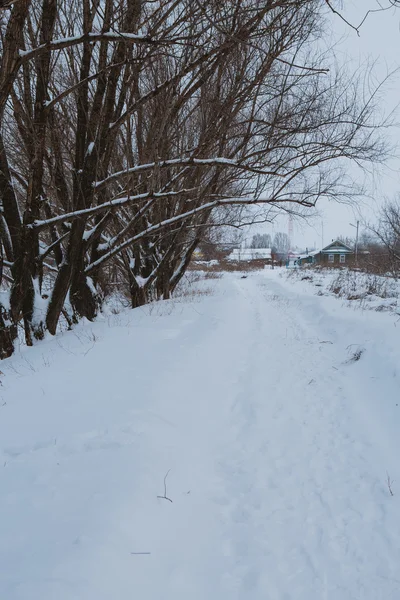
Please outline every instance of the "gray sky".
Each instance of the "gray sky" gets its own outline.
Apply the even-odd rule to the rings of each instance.
[[[396,127],[384,133],[391,137],[391,142],[399,145],[398,152],[399,158],[391,159],[385,167],[379,167],[364,183],[367,193],[361,204],[354,207],[321,200],[317,206],[322,217],[314,219],[310,226],[299,223],[294,223],[294,244],[311,247],[315,242],[317,246],[321,246],[322,221],[324,230],[324,246],[339,235],[354,236],[355,230],[348,223],[355,223],[357,219],[371,221],[376,217],[379,205],[385,197],[393,197],[400,189],[400,128]],[[338,43],[335,50],[338,63],[343,62],[356,69],[360,65],[374,62],[373,71],[376,82],[383,80],[389,73],[400,67],[400,8],[392,8],[385,12],[370,14],[360,29],[360,35],[350,28],[337,16],[332,15],[332,39]],[[378,0],[345,0],[346,7],[341,13],[352,24],[359,25],[368,9],[378,9]],[[383,99],[385,112],[390,113],[400,101],[400,73],[392,76],[385,86]],[[280,230],[288,232],[288,221],[286,217],[275,223],[274,228],[270,226],[260,227],[260,230],[272,232]],[[351,176],[358,177],[358,171],[350,169]],[[383,6],[387,6],[390,0],[380,0]],[[400,122],[400,110],[395,115],[396,120]],[[367,196],[373,196],[372,200]]]

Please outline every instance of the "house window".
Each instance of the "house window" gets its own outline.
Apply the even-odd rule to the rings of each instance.
[[[330,263],[334,263],[334,254],[329,254],[328,257],[328,262]]]
[[[340,263],[345,263],[345,256],[346,255],[342,254],[340,256]]]

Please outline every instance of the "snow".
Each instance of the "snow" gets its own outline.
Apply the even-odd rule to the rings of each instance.
[[[140,288],[141,288],[145,287],[146,283],[147,283],[149,278],[144,278],[139,275],[136,275],[135,278],[136,282]]]
[[[132,202],[149,198],[162,198],[176,195],[190,191],[185,189],[184,190],[154,193],[147,192],[142,194],[118,198],[90,208],[73,211],[64,215],[60,215],[44,220],[37,220],[28,226],[31,228],[41,228],[61,221],[65,221],[84,215],[88,216],[100,212],[102,212],[114,207],[119,207]],[[183,214],[178,215],[161,223],[156,226],[160,227],[166,223],[178,221],[207,208],[211,208],[217,204],[213,202]],[[77,172],[82,174],[82,169]]]
[[[297,269],[289,273],[290,282],[301,289],[307,289],[311,284],[319,295],[338,296],[346,305],[366,310],[387,311],[400,314],[400,282],[389,276],[383,276],[345,268],[338,269],[314,267]]]
[[[210,600],[397,600],[400,596],[400,564],[399,365],[400,343],[394,314],[349,309],[338,298],[316,295],[314,286],[282,277],[280,268],[249,274],[233,273],[195,283],[176,299],[108,316],[20,351],[1,365],[0,409],[1,471],[0,597],[9,600],[122,600],[139,599]],[[353,358],[360,347],[364,350],[359,360]],[[388,474],[394,496],[387,485]]]
[[[263,248],[251,249],[248,248],[244,249],[234,249],[228,257],[228,260],[233,261],[246,261],[260,259],[271,259],[272,253],[271,248]]]
[[[308,252],[298,253],[299,254],[294,253],[290,253],[289,256],[291,258],[296,259],[300,258],[301,259],[306,259],[306,258],[315,256],[321,252],[321,250],[319,249],[315,249]]]
[[[195,265],[201,268],[202,267],[214,267],[218,265],[219,265],[219,260],[215,259],[209,260],[210,261],[204,260],[200,260],[195,257],[194,264]]]
[[[32,321],[35,326],[37,326],[44,321],[47,312],[48,304],[49,300],[47,294],[41,294],[40,289],[39,279],[35,278],[33,281],[33,285],[35,290],[34,299],[34,308]]]
[[[230,159],[219,157],[212,157],[207,159],[189,158],[180,158],[136,165],[135,167],[128,168],[111,174],[105,179],[95,182],[94,187],[99,188],[119,177],[156,168],[162,168],[170,166],[183,166],[187,165],[191,166],[220,164],[220,165],[237,167],[238,163]],[[111,129],[113,124],[109,125]]]
[[[31,48],[27,50],[19,50],[19,55],[21,59],[26,59],[34,56],[37,52],[47,48],[54,48],[59,49],[81,43],[88,38],[94,41],[98,41],[103,39],[118,40],[122,38],[125,40],[141,42],[149,41],[148,37],[127,32],[110,32],[94,33],[82,34],[52,40],[51,42],[37,46],[36,48]]]

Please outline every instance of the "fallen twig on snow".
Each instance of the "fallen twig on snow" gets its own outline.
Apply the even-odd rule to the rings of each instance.
[[[171,498],[167,497],[167,491],[166,480],[170,471],[170,469],[169,469],[166,474],[164,478],[164,494],[163,496],[159,496],[158,494],[157,498],[164,499],[170,501],[172,504],[173,502]]]
[[[387,484],[389,492],[391,496],[394,496],[394,493],[392,489],[392,484],[394,483],[391,479],[388,473],[387,474]]]
[[[361,357],[364,353],[365,352],[365,348],[359,346],[354,352],[350,355],[347,361],[345,361],[347,364],[359,361]],[[349,351],[352,346],[358,346],[357,344],[351,344],[345,349]]]

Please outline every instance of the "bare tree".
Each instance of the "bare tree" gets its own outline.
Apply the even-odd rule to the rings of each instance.
[[[400,7],[400,0],[386,0],[386,2],[381,0],[376,0],[376,8],[367,10],[366,12],[362,12],[359,20],[357,23],[353,23],[344,17],[343,13],[341,10],[341,6],[338,7],[338,3],[333,0],[325,0],[326,5],[332,13],[340,18],[346,25],[352,29],[359,35],[362,27],[369,16],[375,13],[383,12],[389,10],[393,8]]]
[[[95,319],[110,280],[129,289],[133,307],[157,298],[168,298],[184,274],[194,250],[212,227],[245,222],[254,206],[263,207],[263,219],[288,206],[313,207],[320,197],[339,198],[353,194],[344,177],[345,161],[365,162],[383,159],[384,151],[373,115],[378,91],[360,97],[362,78],[336,71],[328,53],[320,55],[316,43],[323,30],[324,13],[318,0],[228,0],[222,3],[211,0],[18,0],[0,14],[0,118],[1,275],[4,286],[10,287],[0,306],[1,356],[11,354],[17,326],[23,324],[27,344],[41,338],[46,330],[54,335],[63,317],[70,326],[81,317]]]
[[[350,248],[354,248],[355,246],[355,239],[351,237],[347,236],[340,235],[335,238]]]
[[[270,234],[255,234],[252,239],[250,246],[250,247],[254,249],[261,248],[271,248],[272,244],[271,238]]]
[[[274,237],[272,246],[274,254],[283,255],[287,255],[290,249],[290,240],[288,234],[281,232],[277,232]]]
[[[376,252],[380,260],[379,261],[380,268],[392,274],[393,276],[398,277],[400,273],[400,199],[397,198],[392,201],[386,201],[380,210],[378,224],[370,228],[374,234],[376,239],[380,242],[380,246],[385,250],[384,255],[380,252]]]

